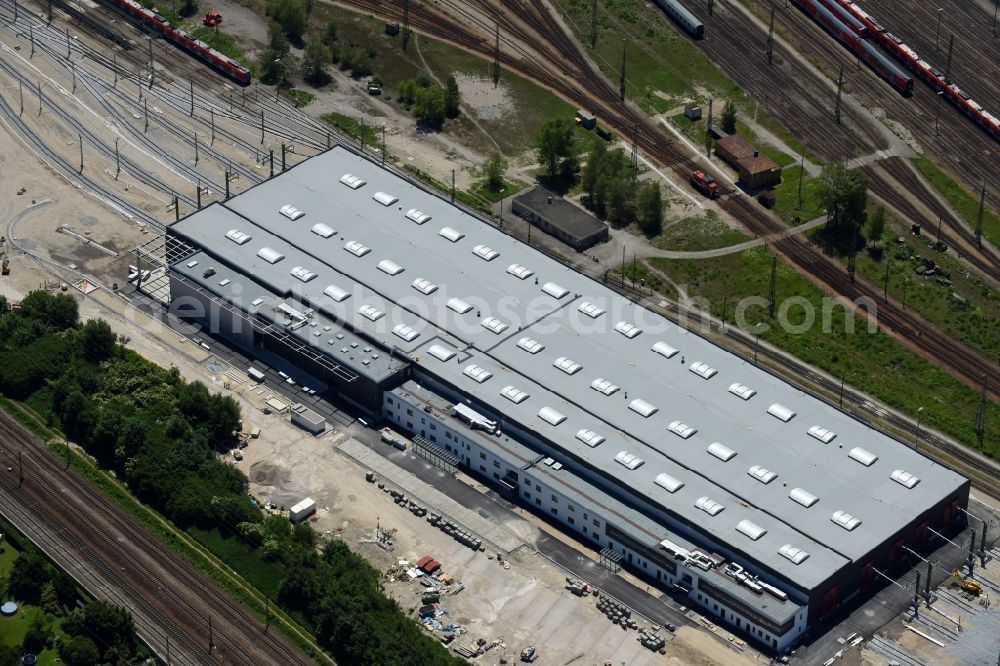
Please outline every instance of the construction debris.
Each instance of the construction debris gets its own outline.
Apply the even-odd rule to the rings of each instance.
[[[654,652],[658,651],[665,652],[665,640],[659,635],[655,629],[648,629],[640,632],[637,638],[641,645]]]
[[[619,625],[624,629],[637,628],[637,622],[632,619],[632,611],[625,606],[602,595],[597,602],[597,609],[603,613],[614,623]]]

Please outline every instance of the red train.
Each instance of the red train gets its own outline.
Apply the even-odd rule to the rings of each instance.
[[[920,56],[900,39],[885,29],[869,14],[864,11],[852,0],[836,0],[841,6],[867,27],[870,36],[902,64],[930,85],[933,90],[946,98],[967,116],[989,133],[995,140],[1000,141],[1000,119],[988,112],[978,103],[954,84],[948,82],[943,74]]]
[[[251,82],[251,72],[245,66],[212,48],[207,44],[172,24],[163,17],[152,10],[145,8],[135,0],[105,0],[180,47],[226,76],[245,86]]]
[[[912,94],[913,78],[897,67],[873,46],[840,20],[824,5],[822,0],[793,0],[793,2],[811,16],[832,35],[902,94],[907,95]]]

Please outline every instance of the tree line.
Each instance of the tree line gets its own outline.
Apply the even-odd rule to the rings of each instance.
[[[279,601],[316,635],[317,639],[340,663],[391,663],[421,665],[458,663],[381,591],[378,572],[341,543],[328,544],[321,554],[316,552],[316,535],[308,524],[292,525],[286,517],[263,512],[249,496],[247,476],[218,456],[236,445],[241,410],[233,398],[210,392],[201,382],[185,382],[176,368],[163,369],[124,347],[106,322],[95,320],[79,323],[77,303],[70,295],[39,291],[28,294],[16,311],[0,295],[0,393],[25,402],[127,484],[133,495],[196,536],[199,530],[217,530],[226,546],[250,551],[280,574]],[[303,581],[304,570],[315,578]]]

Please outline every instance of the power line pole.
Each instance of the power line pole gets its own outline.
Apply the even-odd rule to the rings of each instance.
[[[620,98],[623,103],[625,99],[626,87],[626,75],[625,71],[626,67],[626,40],[623,40],[622,45],[622,56],[620,74]]]
[[[273,148],[269,150],[269,155],[270,173],[270,177],[273,178],[274,174],[274,152]]]
[[[712,138],[711,137],[711,130],[713,118],[713,100],[710,96],[709,103],[708,118],[706,128],[705,142],[706,152],[706,157],[710,157],[711,153]]]
[[[117,88],[118,74],[117,61],[117,57],[116,53],[113,53],[113,76],[114,74],[113,88]]]
[[[800,170],[798,184],[798,210],[801,210],[802,206],[802,182],[804,178],[804,146],[800,154]]]
[[[202,206],[201,198],[202,192],[202,187],[199,179],[197,184],[196,191],[196,197],[197,209],[200,210]]]
[[[71,61],[70,63],[71,67],[72,83],[72,88],[71,92],[75,94],[76,85],[75,62]]]
[[[884,294],[883,299],[887,304],[887,290],[889,278],[891,258],[887,254],[886,259],[886,266],[884,278],[883,290]]]
[[[768,300],[769,314],[772,319],[775,315],[776,297],[776,280],[777,256],[772,254],[771,271],[769,285],[769,296]]]
[[[194,106],[194,98],[193,81],[189,82],[190,86],[190,101],[189,116],[193,118]]]
[[[494,58],[492,72],[493,73],[494,87],[498,87],[500,76],[500,27],[498,21],[495,26],[495,39]]]
[[[709,16],[713,16],[714,10],[714,0],[708,0],[707,7],[707,9]]]
[[[144,133],[148,131],[149,124],[148,107],[148,100],[143,100],[144,110]]]
[[[596,49],[597,29],[597,0],[593,0],[592,5],[591,25],[590,40],[592,49]]]
[[[33,37],[33,25],[29,23],[29,35],[31,46],[31,52],[29,58],[33,58],[35,51],[35,45]]]
[[[984,178],[977,215],[977,219],[975,231],[977,246],[981,248],[982,246],[982,231],[984,215],[984,208],[986,188],[986,183]]]
[[[775,8],[772,0],[770,10],[770,21],[767,42],[767,53],[768,63],[772,65],[773,55],[773,45],[774,23]]]
[[[985,429],[985,413],[987,394],[988,376],[984,374],[981,394],[976,418],[975,429],[975,433],[981,447],[983,442]]]
[[[119,141],[117,138],[115,141],[115,149],[116,169],[115,180],[117,180],[120,174],[120,160],[119,145]]]
[[[194,153],[194,162],[197,166],[199,159],[199,144],[198,140],[197,133],[193,133]]]
[[[79,147],[80,159],[80,165],[79,169],[80,173],[82,173],[84,166],[83,143],[82,138],[82,134],[78,134]]]
[[[67,52],[67,56],[65,57],[69,58],[70,56],[70,52],[71,44],[69,35],[68,26],[65,31],[66,40]]]
[[[286,169],[286,144],[282,142],[281,147],[281,170],[283,173]]]
[[[212,622],[211,615],[208,618],[209,640],[208,645],[209,653],[215,648],[214,642],[214,638]]]
[[[835,120],[837,124],[841,124],[841,107],[842,91],[844,80],[844,68],[842,63],[841,65],[837,83],[837,91],[834,115],[835,115]]]
[[[23,85],[20,80],[18,84],[19,88],[19,115],[23,115],[24,106],[23,105]]]
[[[265,129],[264,120],[264,111],[262,108],[260,113],[261,121],[261,138],[260,142],[262,146],[264,143],[264,127]]]
[[[453,168],[451,171],[451,203],[454,204],[455,198],[455,171]]]
[[[148,44],[149,75],[149,88],[152,89],[155,84],[155,71],[153,55],[152,42],[152,37],[150,37]]]
[[[638,164],[638,149],[637,145],[638,137],[638,122],[635,122],[633,130],[633,137],[631,150],[632,177],[634,181],[637,176]]]
[[[385,137],[386,129],[386,125],[387,124],[383,123],[382,128],[382,151],[381,160],[382,166],[384,166],[386,157],[386,142]]]
[[[172,198],[174,199],[173,206],[175,214],[175,222],[179,221],[180,217],[179,210],[179,200],[176,195]]]
[[[40,79],[37,83],[37,91],[39,104],[38,111],[38,116],[40,116],[42,112],[43,105],[43,101],[41,89],[41,84]]]
[[[210,109],[211,134],[210,145],[214,146],[215,131],[214,120],[214,109]]]

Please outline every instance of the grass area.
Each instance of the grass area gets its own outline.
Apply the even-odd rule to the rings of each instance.
[[[522,181],[514,179],[506,179],[504,182],[504,187],[497,192],[486,186],[486,181],[477,181],[470,189],[471,194],[491,203],[495,203],[508,196],[525,188],[528,184]]]
[[[644,261],[629,261],[624,266],[624,270],[620,267],[614,269],[609,277],[609,281],[613,282],[621,280],[623,273],[625,283],[637,287],[642,287],[672,297],[677,296],[676,291],[672,285],[664,279]]]
[[[297,88],[292,88],[287,90],[282,91],[282,94],[293,102],[296,107],[303,107],[309,104],[315,99],[315,95],[309,91]]]
[[[798,166],[792,166],[782,170],[782,182],[771,189],[775,196],[775,205],[773,210],[785,221],[794,225],[823,216],[826,212],[822,206],[817,192],[819,179],[811,177],[806,173],[804,175]],[[799,191],[800,179],[803,175],[801,182],[801,208],[799,204]]]
[[[354,139],[359,140],[363,137],[365,146],[375,146],[380,148],[381,144],[381,136],[377,127],[368,123],[362,128],[361,122],[357,119],[337,112],[332,112],[321,116],[321,119]]]
[[[256,577],[256,571],[237,568],[245,560],[239,559],[233,562],[226,559],[230,552],[216,553],[210,550],[214,540],[201,544],[192,537],[178,530],[158,513],[137,501],[113,475],[99,469],[91,458],[75,449],[70,449],[68,453],[73,467],[110,499],[134,516],[150,532],[208,576],[246,608],[263,618],[264,598],[262,592],[247,586],[246,577]],[[273,603],[270,610],[273,625],[306,655],[325,663],[332,663],[326,655],[315,645],[311,636]],[[65,441],[61,434],[43,425],[42,418],[27,405],[0,396],[0,406],[31,431],[49,441]],[[52,448],[64,458],[67,454],[66,444],[56,444]],[[268,589],[280,582],[278,577],[267,584]]]
[[[730,227],[719,219],[716,211],[707,211],[704,215],[685,218],[666,227],[663,233],[651,240],[652,245],[662,250],[691,251],[708,250],[732,246],[749,239],[747,235]]]
[[[455,200],[470,207],[488,213],[490,212],[490,201],[473,192],[460,190],[456,188],[455,193]],[[450,193],[451,188],[420,169],[406,163],[403,168],[412,174],[418,179],[446,196]]]
[[[796,158],[772,146],[759,138],[754,130],[746,124],[738,121],[736,127],[737,133],[745,138],[758,148],[763,155],[771,159],[780,166],[784,168],[789,165],[798,162]]]
[[[722,316],[723,303],[728,303],[726,319],[732,321],[740,300],[752,297],[762,299],[755,304],[748,301],[740,324],[749,328],[760,322],[770,325],[760,338],[837,377],[846,376],[847,383],[873,395],[893,407],[911,415],[923,406],[922,421],[970,446],[979,446],[973,429],[978,405],[978,393],[962,384],[922,356],[910,351],[881,331],[869,333],[866,321],[847,313],[843,307],[835,304],[807,278],[782,262],[778,262],[776,298],[778,305],[775,321],[769,317],[766,306],[760,304],[767,298],[772,258],[765,248],[754,248],[740,253],[700,261],[649,259],[650,265],[665,272],[678,284],[683,284],[691,297],[704,299],[715,316]],[[983,452],[1000,458],[1000,439],[985,439]],[[987,424],[1000,423],[1000,405],[989,404],[986,416]],[[808,326],[808,310],[815,316],[814,324]]]
[[[925,157],[920,156],[913,159],[913,163],[925,178],[938,190],[965,221],[974,229],[976,224],[979,205],[979,192],[972,194],[966,190]],[[1000,245],[1000,215],[987,206],[984,211],[983,222],[983,237],[995,245]],[[980,183],[971,183],[974,187],[979,187]]]

